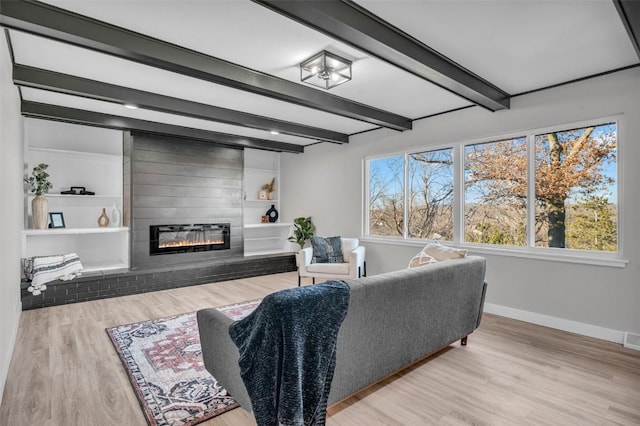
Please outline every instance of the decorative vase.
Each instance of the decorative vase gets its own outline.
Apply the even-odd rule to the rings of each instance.
[[[278,212],[275,207],[276,206],[272,204],[270,209],[264,214],[269,217],[269,222],[272,223],[276,222],[279,216]]]
[[[274,197],[274,193],[272,192],[268,192],[268,194],[267,199],[269,200],[273,200]]]
[[[117,205],[113,204],[111,211],[110,224],[111,227],[120,227],[121,225],[121,213]]]
[[[41,195],[36,195],[32,201],[32,213],[33,225],[35,229],[46,229],[48,222],[48,201],[45,197]]]
[[[98,223],[99,227],[106,227],[109,225],[110,221],[108,216],[106,212],[106,208],[103,208],[102,211],[101,215],[98,218]]]

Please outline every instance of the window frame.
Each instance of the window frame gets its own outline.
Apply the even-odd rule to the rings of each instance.
[[[363,206],[362,241],[403,246],[421,247],[433,240],[412,238],[408,238],[408,212],[406,203],[408,199],[408,159],[411,154],[448,149],[453,149],[454,187],[453,216],[453,240],[445,243],[468,249],[473,253],[535,259],[616,267],[625,267],[628,262],[623,255],[623,231],[625,223],[622,193],[624,184],[621,178],[623,174],[624,128],[622,115],[615,115],[574,122],[498,134],[480,138],[430,146],[414,147],[406,150],[363,157]],[[535,135],[600,125],[607,123],[615,123],[617,136],[616,158],[617,240],[617,252],[607,252],[535,246],[535,201],[535,177],[535,148]],[[464,212],[465,199],[464,188],[464,158],[465,147],[478,144],[518,138],[526,137],[528,162],[527,167],[527,245],[523,247],[464,242],[465,217]],[[369,161],[397,156],[404,156],[404,223],[403,236],[392,236],[370,235],[369,230]]]

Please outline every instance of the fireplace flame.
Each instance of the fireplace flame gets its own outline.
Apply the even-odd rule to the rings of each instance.
[[[218,239],[208,239],[210,240],[189,241],[191,240],[173,241],[159,243],[159,248],[167,248],[186,247],[203,245],[224,244],[224,240]]]

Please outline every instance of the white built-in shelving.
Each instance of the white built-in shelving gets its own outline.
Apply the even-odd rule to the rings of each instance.
[[[249,149],[245,149],[244,164],[244,199],[243,210],[244,224],[243,228],[245,256],[251,256],[286,253],[291,251],[291,244],[287,239],[291,233],[292,223],[283,223],[280,218],[275,223],[262,223],[261,218],[273,205],[280,214],[280,186],[279,153]],[[270,200],[259,199],[260,188],[265,184],[270,182],[275,177],[275,189]]]
[[[118,131],[35,119],[25,119],[25,171],[29,176],[34,166],[41,163],[49,164],[48,171],[53,186],[46,195],[49,212],[62,212],[66,228],[33,229],[31,217],[31,206],[32,194],[25,194],[25,228],[22,233],[22,257],[53,255],[72,252],[78,254],[86,272],[127,268],[129,264],[129,228],[119,224],[104,228],[98,227],[98,218],[104,208],[111,219],[114,205],[122,212],[123,204],[122,194],[123,182],[122,132]],[[60,194],[72,187],[84,187],[96,195],[78,195]]]

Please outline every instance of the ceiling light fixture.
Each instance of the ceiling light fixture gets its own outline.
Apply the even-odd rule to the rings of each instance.
[[[326,51],[323,51],[300,63],[301,81],[326,89],[329,89],[351,80],[352,76],[351,66],[353,62]]]
[[[279,135],[279,132],[275,130],[271,130],[270,133],[270,134],[275,135]]]
[[[138,106],[131,104],[124,104],[124,107],[130,109],[138,109]]]

